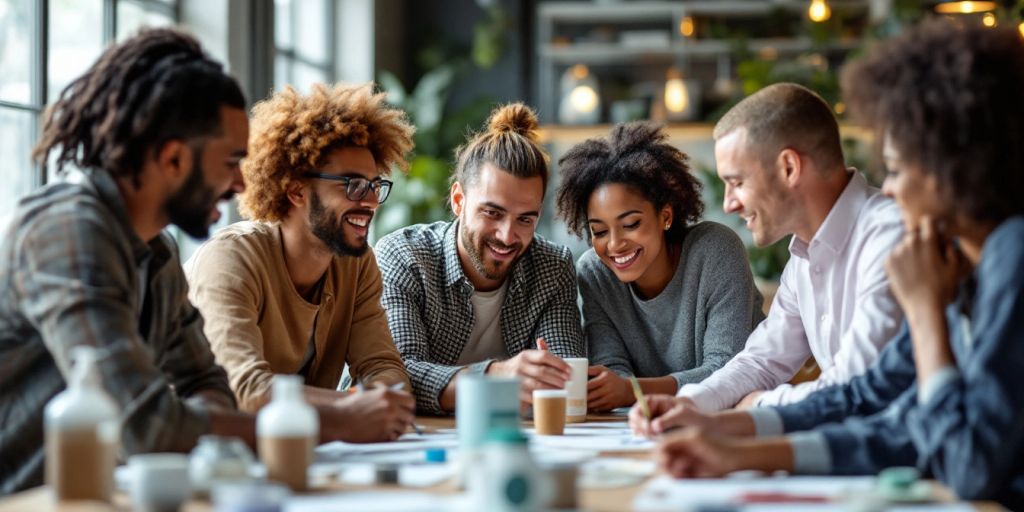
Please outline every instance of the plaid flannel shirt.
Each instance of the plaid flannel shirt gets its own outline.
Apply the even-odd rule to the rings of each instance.
[[[400,352],[412,381],[418,409],[420,413],[443,414],[438,398],[461,367],[455,365],[470,336],[474,322],[471,298],[474,288],[465,275],[458,256],[456,240],[458,222],[437,222],[411,226],[388,235],[379,240],[375,248],[384,283],[382,301],[396,345]],[[509,275],[509,285],[500,315],[501,332],[508,354],[514,356],[524,350],[534,348],[536,339],[543,336],[553,353],[561,357],[582,357],[586,355],[577,300],[577,286],[573,261],[568,249],[536,236]]]
[[[187,286],[173,241],[165,233],[146,244],[135,235],[115,181],[107,172],[95,171],[88,174],[76,173],[68,181],[41,188],[21,200],[0,241],[0,496],[43,484],[44,442],[43,420],[46,403],[66,387],[72,346],[89,345],[100,349],[98,368],[102,385],[121,410],[121,453],[188,451],[208,429],[208,405],[235,407],[224,370],[216,365],[203,331],[201,314],[186,300]],[[146,264],[145,300],[140,303],[140,276],[137,268]]]

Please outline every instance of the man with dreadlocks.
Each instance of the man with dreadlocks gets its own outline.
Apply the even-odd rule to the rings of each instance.
[[[244,97],[237,83],[209,58],[193,38],[172,29],[148,30],[106,50],[87,72],[69,85],[48,111],[35,158],[42,163],[54,152],[57,169],[67,175],[64,181],[46,186],[21,199],[0,241],[0,496],[42,484],[44,453],[43,413],[46,403],[66,387],[72,348],[85,345],[98,349],[101,384],[121,409],[121,453],[190,450],[202,434],[235,435],[254,443],[255,420],[251,415],[238,412],[224,370],[217,366],[202,330],[202,318],[186,299],[187,286],[172,239],[161,232],[170,223],[196,237],[204,237],[218,216],[217,203],[244,189],[238,162],[246,155],[248,128]],[[326,439],[342,437],[343,422],[323,411],[321,435]]]

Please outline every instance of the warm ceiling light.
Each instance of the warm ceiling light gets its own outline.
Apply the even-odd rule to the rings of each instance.
[[[694,20],[692,16],[684,16],[680,23],[680,33],[685,37],[692,37],[695,32],[695,24]]]
[[[664,103],[667,110],[672,113],[680,113],[686,110],[690,103],[688,92],[685,85],[681,71],[676,68],[670,68],[667,73],[664,94]]]
[[[831,15],[831,10],[826,1],[827,0],[812,0],[808,10],[808,17],[814,22],[822,22],[828,20]]]
[[[984,26],[988,27],[992,27],[996,26],[997,21],[995,15],[990,12],[984,14],[982,18],[982,22]]]
[[[936,12],[942,14],[966,14],[993,11],[997,8],[996,2],[990,1],[976,1],[954,0],[940,3],[934,8]]]
[[[1018,29],[1022,37],[1024,37],[1024,22],[1022,22],[1018,25]]]

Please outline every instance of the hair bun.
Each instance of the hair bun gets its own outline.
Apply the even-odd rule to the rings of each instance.
[[[529,107],[522,103],[513,103],[499,107],[492,112],[488,120],[488,132],[495,133],[513,132],[526,137],[535,142],[538,138],[536,132],[539,126],[536,113]]]

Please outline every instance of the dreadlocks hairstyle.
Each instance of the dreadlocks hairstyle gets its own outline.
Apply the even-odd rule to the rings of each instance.
[[[117,177],[131,177],[136,187],[145,158],[171,140],[195,141],[218,133],[221,129],[220,106],[245,109],[245,99],[236,81],[224,73],[221,65],[209,58],[194,38],[182,32],[171,29],[144,29],[134,36],[107,49],[87,71],[64,89],[46,112],[42,136],[32,155],[37,162],[44,163],[51,152],[56,151],[56,169],[62,172],[66,163],[82,168],[102,169]]]
[[[308,96],[300,95],[290,86],[255,105],[252,112],[251,134],[248,155],[241,166],[247,189],[240,197],[240,210],[247,218],[274,223],[285,217],[291,207],[286,192],[293,182],[306,180],[302,175],[322,165],[332,150],[348,146],[363,147],[370,151],[381,174],[388,175],[393,167],[405,171],[409,166],[404,156],[413,148],[412,136],[415,130],[404,111],[386,106],[386,93],[374,93],[374,84],[370,82],[359,86],[340,84],[330,87],[316,83]]]
[[[851,63],[841,75],[845,98],[855,116],[878,133],[887,135],[906,162],[936,176],[944,193],[975,220],[1000,222],[1012,216],[1024,214],[1024,55],[1024,41],[1015,28],[966,26],[943,20],[931,20],[918,25],[896,38],[880,44],[864,59]]]
[[[513,103],[496,108],[491,112],[486,130],[473,135],[466,143],[455,150],[456,171],[452,177],[453,182],[458,182],[465,188],[473,184],[478,177],[480,167],[485,163],[490,163],[519,178],[528,178],[540,176],[546,190],[549,172],[548,165],[549,156],[540,148],[537,130],[539,125],[536,113],[523,103]]]
[[[635,122],[616,125],[608,138],[589,139],[573,147],[558,162],[561,182],[557,192],[557,214],[568,226],[570,232],[589,241],[588,206],[591,195],[602,185],[613,183],[625,185],[651,202],[657,212],[667,205],[672,205],[673,221],[665,236],[671,243],[682,238],[688,226],[702,217],[704,207],[701,197],[702,184],[690,172],[687,155],[667,142],[667,137],[658,125],[648,122]]]

